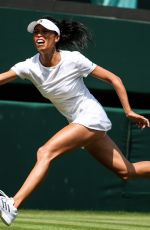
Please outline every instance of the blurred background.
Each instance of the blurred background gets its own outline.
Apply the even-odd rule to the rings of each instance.
[[[6,71],[15,64],[37,53],[32,42],[32,35],[26,32],[27,25],[31,21],[40,18],[44,15],[50,15],[58,19],[69,19],[82,22],[88,27],[92,34],[93,39],[88,48],[82,52],[91,60],[101,66],[115,73],[121,77],[126,87],[131,105],[134,110],[150,118],[150,43],[150,2],[146,0],[81,0],[83,1],[29,0],[24,1],[16,0],[0,0],[0,23],[1,33],[0,72]],[[106,210],[150,211],[150,180],[146,179],[124,182],[111,172],[97,162],[84,150],[77,150],[57,159],[53,163],[46,179],[43,183],[40,188],[36,190],[23,206],[25,208],[51,209]],[[13,195],[19,188],[33,166],[36,160],[36,152],[39,147],[57,131],[67,124],[65,119],[61,116],[51,103],[42,97],[36,89],[29,81],[17,80],[0,87],[0,131],[1,147],[0,188],[10,195]],[[144,160],[150,160],[150,130],[146,129],[142,131],[125,117],[121,106],[117,96],[112,87],[103,82],[94,79],[89,76],[85,81],[89,89],[104,107],[113,124],[113,127],[109,134],[119,146],[127,158],[132,162]]]

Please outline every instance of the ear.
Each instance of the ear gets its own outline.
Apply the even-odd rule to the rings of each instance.
[[[60,36],[58,34],[55,38],[55,42],[57,43],[60,39]]]

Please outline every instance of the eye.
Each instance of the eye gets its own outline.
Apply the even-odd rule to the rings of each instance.
[[[41,34],[45,34],[50,33],[50,31],[46,29],[42,29],[44,30],[34,30],[33,33],[34,35]]]
[[[43,34],[50,33],[50,31],[46,29],[42,30],[42,32]]]
[[[35,35],[39,33],[39,31],[35,31],[34,29],[33,34],[35,34]]]

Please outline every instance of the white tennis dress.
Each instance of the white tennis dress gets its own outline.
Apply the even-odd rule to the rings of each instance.
[[[60,50],[61,57],[61,61],[55,66],[51,67],[47,67],[43,66],[39,60],[39,53],[32,57],[22,62],[18,63],[11,68],[21,78],[30,80],[34,84],[44,97],[48,98],[51,102],[55,105],[59,112],[65,116],[69,122],[81,124],[91,129],[107,131],[111,128],[111,123],[106,114],[103,108],[100,103],[96,100],[86,87],[82,78],[87,76],[95,69],[96,65],[79,52],[77,51],[70,51]]]

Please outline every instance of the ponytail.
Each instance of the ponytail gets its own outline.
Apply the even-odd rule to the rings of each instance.
[[[56,47],[59,51],[59,49],[80,50],[81,50],[87,47],[89,41],[91,41],[91,36],[87,29],[85,25],[79,22],[68,20],[66,20],[58,21],[51,17],[42,17],[49,20],[53,22],[57,25],[60,30],[60,39],[58,43],[57,42]]]

